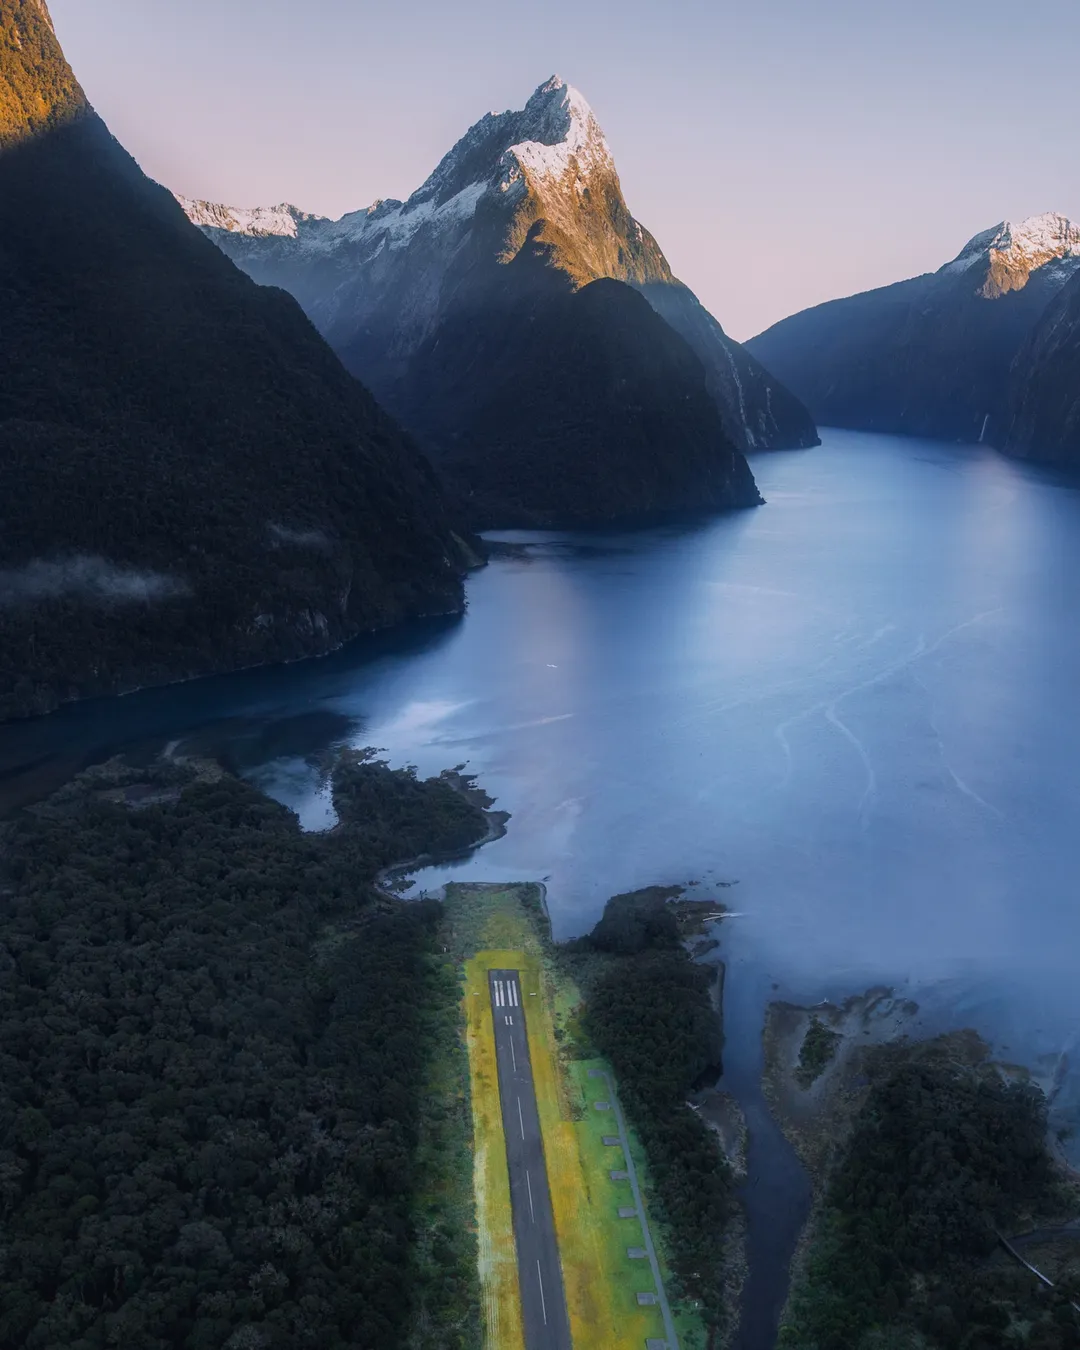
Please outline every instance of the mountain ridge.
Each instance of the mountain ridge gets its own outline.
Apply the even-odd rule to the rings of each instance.
[[[191,226],[169,193],[146,178],[86,102],[38,0],[0,0],[0,90],[15,92],[4,102],[10,139],[0,157],[0,585],[0,718],[46,711],[70,699],[324,652],[358,633],[415,615],[462,610],[466,553],[433,468],[330,351],[291,296],[257,287]]]
[[[492,256],[505,265],[532,241],[546,244],[545,264],[563,272],[577,289],[601,279],[618,280],[641,291],[657,313],[689,344],[701,362],[729,438],[741,450],[803,446],[817,443],[816,431],[804,409],[727,335],[687,288],[674,277],[657,242],[626,207],[611,150],[592,110],[580,92],[556,76],[539,85],[522,110],[485,114],[461,137],[407,201],[385,200],[332,221],[288,207],[248,211],[180,197],[186,211],[234,261],[257,280],[289,288],[344,360],[404,417],[407,409],[399,395],[400,365],[422,344],[470,261]],[[394,290],[393,314],[381,313],[380,295]],[[411,267],[392,265],[393,254],[413,250]]]
[[[1002,443],[1010,422],[1009,391],[1011,367],[1050,302],[1080,268],[1080,228],[1059,213],[1049,212],[1015,224],[1006,220],[973,236],[954,258],[932,272],[814,306],[778,322],[747,342],[748,350],[801,397],[820,424],[960,441]]]

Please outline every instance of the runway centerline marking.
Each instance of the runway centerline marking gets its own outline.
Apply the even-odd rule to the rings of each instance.
[[[494,1035],[502,1132],[506,1152],[522,1318],[523,1350],[573,1350],[563,1273],[559,1253],[529,1039],[519,970],[489,970],[489,987],[492,1012],[501,1011],[488,1025]],[[517,1105],[518,1131],[513,1130],[514,1101]],[[537,1282],[533,1283],[532,1269],[536,1268]]]

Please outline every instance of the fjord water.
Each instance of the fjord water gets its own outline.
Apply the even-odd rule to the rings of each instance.
[[[513,817],[507,835],[462,864],[421,878],[545,878],[557,936],[590,928],[608,895],[657,881],[737,882],[719,894],[737,914],[722,932],[728,974],[728,1078],[755,1112],[761,1006],[771,996],[816,1000],[890,982],[921,1002],[927,1027],[960,1023],[979,1027],[1005,1057],[1029,1063],[1058,1085],[1056,1105],[1066,1119],[1080,1098],[1069,1060],[1080,1033],[1079,765],[1080,759],[1080,489],[981,449],[828,430],[821,448],[755,457],[753,467],[768,506],[677,528],[604,535],[515,535],[521,549],[472,576],[465,619],[424,625],[316,661],[75,707],[48,719],[0,729],[0,765],[9,805],[113,749],[197,733],[314,827],[330,821],[323,752],[340,743],[386,747],[389,759],[433,772],[465,761]],[[781,1164],[775,1151],[756,1162],[762,1186]],[[763,1308],[779,1294],[777,1286],[759,1290]]]

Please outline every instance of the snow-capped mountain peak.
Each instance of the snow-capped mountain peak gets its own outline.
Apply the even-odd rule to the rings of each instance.
[[[734,344],[688,289],[676,280],[656,240],[633,216],[623,196],[612,154],[596,116],[583,94],[557,75],[540,84],[520,109],[485,113],[464,133],[407,201],[383,200],[334,220],[306,215],[287,205],[250,212],[182,199],[183,208],[229,257],[257,281],[287,288],[343,359],[392,409],[435,405],[449,366],[441,367],[440,336],[473,312],[478,333],[491,315],[553,305],[601,280],[620,284],[584,302],[583,309],[630,314],[643,300],[628,300],[619,287],[630,286],[689,346],[703,365],[707,384],[735,445],[761,447],[816,444],[816,432],[805,409]]]
[[[507,154],[515,158],[524,169],[539,178],[560,182],[577,161],[579,178],[598,169],[614,169],[614,162],[604,134],[588,102],[580,92],[556,75],[540,86],[529,99],[521,115],[523,136],[519,142],[509,147]]]
[[[473,184],[481,183],[503,193],[525,175],[536,187],[562,182],[573,169],[580,184],[595,170],[615,170],[608,144],[590,105],[579,91],[555,75],[535,89],[522,110],[486,114],[468,130],[439,163],[431,175],[409,199],[407,207],[432,199],[439,206]]]
[[[408,244],[420,230],[427,237],[440,236],[451,253],[485,195],[515,203],[527,186],[546,200],[556,215],[566,213],[557,200],[569,191],[571,200],[580,198],[592,177],[603,172],[618,181],[610,149],[593,111],[581,93],[556,75],[539,86],[521,110],[486,114],[450,149],[426,181],[404,202],[387,198],[334,221],[301,211],[287,203],[271,207],[242,208],[176,196],[191,221],[198,226],[236,236],[293,240],[304,250],[359,246],[370,256],[384,247],[393,250]]]
[[[304,212],[286,202],[273,207],[237,208],[201,200],[194,200],[177,195],[177,200],[193,223],[200,226],[259,237],[297,237],[299,223],[324,219]]]
[[[964,246],[957,258],[940,270],[944,273],[963,272],[980,264],[987,266],[987,273],[978,293],[991,300],[1011,291],[1022,289],[1032,272],[1053,261],[1070,264],[1062,272],[1070,272],[1080,265],[1080,227],[1059,213],[1049,212],[1030,217],[1016,224],[1007,220],[976,235]]]

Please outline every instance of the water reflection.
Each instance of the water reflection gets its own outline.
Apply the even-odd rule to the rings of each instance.
[[[374,744],[426,773],[465,761],[513,816],[508,835],[448,873],[489,878],[547,877],[556,932],[566,937],[591,926],[609,894],[661,879],[736,880],[740,918],[726,937],[731,957],[761,989],[775,981],[791,997],[842,995],[881,980],[916,990],[931,1019],[971,1019],[1014,1057],[1058,1075],[1060,1104],[1080,1106],[1073,1064],[1080,1020],[1074,991],[1080,919],[1073,892],[1080,865],[1076,766],[1080,753],[1075,691],[1080,685],[1080,493],[1047,475],[984,451],[829,432],[822,448],[755,461],[767,508],[681,528],[611,536],[511,535],[516,549],[471,578],[468,616],[374,639],[320,662],[208,681],[71,710],[38,723],[0,729],[0,773],[10,804],[116,747],[199,732],[223,742],[238,768],[292,806],[310,826],[329,822],[324,753],[341,744]]]

